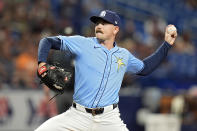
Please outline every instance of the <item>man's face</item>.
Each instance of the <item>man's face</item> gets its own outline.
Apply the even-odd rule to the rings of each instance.
[[[115,38],[116,35],[119,30],[119,27],[118,26],[114,26],[114,25],[101,19],[96,22],[95,31],[95,35],[98,39],[103,40],[107,40],[113,38]]]

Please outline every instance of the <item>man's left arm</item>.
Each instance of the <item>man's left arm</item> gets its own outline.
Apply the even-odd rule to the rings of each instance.
[[[151,55],[143,60],[144,66],[144,67],[141,71],[137,73],[137,75],[141,75],[144,76],[149,74],[155,70],[165,58],[167,55],[168,51],[172,46],[174,43],[177,36],[177,31],[175,26],[173,25],[169,25],[166,27],[165,36],[165,42]]]

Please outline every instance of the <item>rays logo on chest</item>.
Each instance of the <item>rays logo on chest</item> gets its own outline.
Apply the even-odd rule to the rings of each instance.
[[[122,58],[120,58],[115,56],[116,58],[116,62],[118,66],[117,72],[119,72],[120,68],[124,66],[125,66],[125,65],[122,60],[124,59]]]

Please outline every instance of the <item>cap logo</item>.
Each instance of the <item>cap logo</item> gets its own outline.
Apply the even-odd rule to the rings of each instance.
[[[105,17],[106,13],[106,11],[102,11],[100,14],[100,17]]]
[[[118,24],[117,20],[116,22],[115,20],[115,24]]]

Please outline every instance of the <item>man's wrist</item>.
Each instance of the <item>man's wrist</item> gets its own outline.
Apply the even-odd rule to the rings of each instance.
[[[164,41],[164,44],[169,48],[173,47],[172,46],[171,44],[166,41]]]

